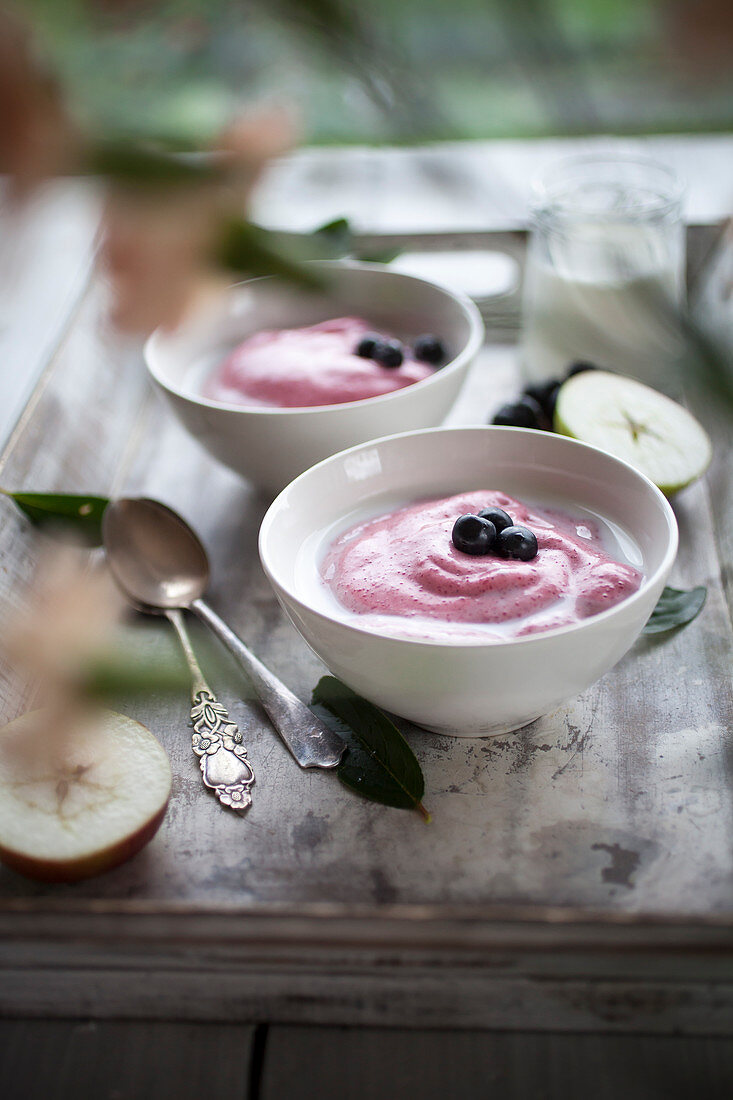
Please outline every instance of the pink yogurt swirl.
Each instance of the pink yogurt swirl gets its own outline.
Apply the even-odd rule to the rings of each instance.
[[[474,491],[443,499],[421,501],[357,525],[341,534],[330,546],[321,567],[321,576],[343,607],[384,627],[386,616],[451,624],[445,634],[457,634],[456,624],[495,624],[497,637],[517,637],[574,623],[616,605],[639,588],[642,577],[632,566],[614,561],[603,549],[599,528],[585,517],[579,520],[559,511],[537,511],[498,491]],[[459,516],[495,505],[507,511],[516,523],[529,527],[538,539],[538,554],[529,562],[503,559],[495,555],[473,556],[457,551],[451,540],[452,525]]]
[[[403,364],[396,368],[387,368],[375,361],[355,355],[355,348],[366,334],[375,331],[364,320],[354,317],[342,317],[304,328],[262,331],[247,339],[230,353],[206,383],[203,394],[213,400],[244,405],[289,408],[339,404],[387,394],[429,377],[435,372],[433,368],[414,359],[405,347]]]

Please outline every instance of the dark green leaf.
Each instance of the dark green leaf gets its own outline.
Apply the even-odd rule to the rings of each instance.
[[[227,221],[220,235],[215,251],[215,260],[220,266],[255,277],[271,275],[278,276],[308,288],[319,289],[323,284],[322,279],[307,266],[307,261],[338,259],[349,256],[368,262],[387,263],[401,252],[397,248],[367,254],[358,247],[347,218],[339,218],[309,233],[281,232],[268,230],[243,220],[234,219]]]
[[[429,818],[421,802],[424,792],[424,779],[419,763],[401,733],[383,712],[359,696],[334,677],[326,676],[321,679],[313,691],[312,708],[347,742],[347,752],[336,772],[343,783],[366,798],[397,808],[416,809]]]
[[[51,527],[74,534],[92,545],[100,545],[102,541],[101,526],[102,517],[108,502],[107,498],[96,496],[54,493],[10,492],[0,489],[0,493],[12,499],[15,503],[34,524],[40,527]]]
[[[142,145],[133,141],[121,138],[114,141],[102,141],[93,145],[88,154],[86,168],[89,173],[107,177],[116,183],[139,188],[165,188],[206,184],[218,181],[221,177],[221,163],[216,157],[176,153],[151,145]]]
[[[370,248],[361,246],[356,238],[349,220],[343,216],[318,227],[311,236],[315,247],[323,258],[337,258],[349,256],[364,262],[387,264],[396,258],[402,251],[400,247],[380,248],[376,247]]]
[[[365,250],[357,248],[355,252],[356,258],[364,262],[375,263],[386,265],[390,263],[400,255],[402,250],[399,246],[380,250],[375,250],[369,249]]]
[[[680,590],[669,587],[665,587],[654,610],[643,629],[642,634],[649,634],[660,633],[689,623],[699,614],[706,600],[707,590],[704,586],[699,586],[689,590]]]
[[[308,238],[304,236],[302,245],[298,245],[296,235],[282,235],[263,229],[244,220],[233,219],[227,222],[223,229],[215,250],[214,259],[220,266],[252,277],[263,276],[278,276],[307,288],[318,289],[322,284],[322,278],[302,261],[315,257],[307,247]]]
[[[335,258],[347,255],[353,250],[353,233],[349,220],[344,217],[340,217],[326,223],[314,230],[312,235],[315,247],[324,247],[324,251]]]

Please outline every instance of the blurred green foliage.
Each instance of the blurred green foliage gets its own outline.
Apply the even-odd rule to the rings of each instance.
[[[63,0],[24,0],[22,10],[31,20],[55,68],[60,71],[78,114],[99,130],[163,136],[185,147],[208,140],[242,101],[269,95],[291,100],[303,110],[306,140],[317,143],[520,136],[598,131],[641,132],[729,128],[733,115],[733,90],[726,65],[685,68],[686,35],[695,31],[695,5],[684,0],[399,0],[371,0],[358,6],[345,0]]]

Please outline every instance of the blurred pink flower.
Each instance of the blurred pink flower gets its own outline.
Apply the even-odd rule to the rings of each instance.
[[[10,176],[13,196],[22,198],[47,177],[66,171],[72,166],[78,151],[78,138],[64,108],[59,86],[34,55],[31,35],[21,22],[6,11],[0,10],[0,171]]]
[[[14,673],[33,693],[34,701],[42,708],[43,740],[60,742],[88,717],[91,705],[85,687],[89,669],[109,645],[122,610],[123,601],[106,570],[90,568],[88,554],[78,548],[54,546],[41,556],[23,603],[5,616],[0,633],[0,651]]]
[[[267,108],[241,117],[222,133],[213,153],[221,169],[215,180],[149,188],[111,184],[104,212],[102,262],[112,284],[112,322],[122,330],[147,333],[157,326],[175,327],[206,292],[220,284],[222,274],[216,265],[216,245],[227,218],[243,216],[250,193],[268,160],[291,146],[295,131],[290,114],[281,108]]]

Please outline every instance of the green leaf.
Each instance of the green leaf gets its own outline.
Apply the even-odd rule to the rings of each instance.
[[[358,243],[350,222],[346,217],[339,217],[322,225],[312,232],[312,239],[315,247],[318,248],[323,258],[339,258],[345,256],[351,256],[358,260],[371,263],[388,264],[402,252],[401,248],[396,246],[388,248],[366,248]]]
[[[262,276],[278,276],[305,288],[316,289],[322,287],[323,279],[302,261],[315,257],[305,246],[298,247],[296,235],[279,234],[267,230],[241,219],[231,219],[225,223],[215,248],[214,259],[221,267],[253,277]],[[304,243],[309,239],[304,237]]]
[[[643,634],[651,634],[660,633],[686,624],[694,620],[703,608],[707,594],[707,589],[702,585],[689,590],[680,590],[669,587],[665,587],[654,610],[642,631]]]
[[[399,254],[400,248],[367,254],[358,247],[348,219],[341,217],[329,222],[309,233],[290,232],[269,230],[242,219],[229,219],[223,226],[214,250],[214,260],[221,267],[253,277],[262,276],[277,276],[310,289],[321,289],[324,284],[323,278],[307,266],[307,261],[339,259],[348,255],[367,262],[388,263]]]
[[[128,187],[156,189],[184,186],[188,187],[217,182],[222,178],[221,161],[215,157],[175,152],[152,145],[144,145],[123,137],[114,140],[100,141],[92,145],[89,151],[85,167],[88,173],[103,176]]]
[[[401,254],[402,250],[399,246],[379,250],[367,249],[358,249],[355,253],[356,258],[363,262],[374,263],[385,265],[389,264]]]
[[[313,231],[312,235],[314,246],[324,253],[323,258],[338,258],[349,254],[353,248],[353,234],[350,222],[346,217],[339,217],[322,225]]]
[[[396,808],[416,809],[429,821],[429,815],[421,802],[424,792],[424,779],[419,763],[401,733],[383,712],[359,696],[334,677],[324,676],[313,690],[312,707],[347,744],[347,751],[337,771],[340,780],[347,786],[368,799]]]
[[[0,489],[0,493],[13,500],[18,507],[36,526],[56,529],[75,534],[91,545],[100,545],[102,541],[101,524],[104,511],[108,503],[108,498],[96,496],[54,493],[10,492]]]

